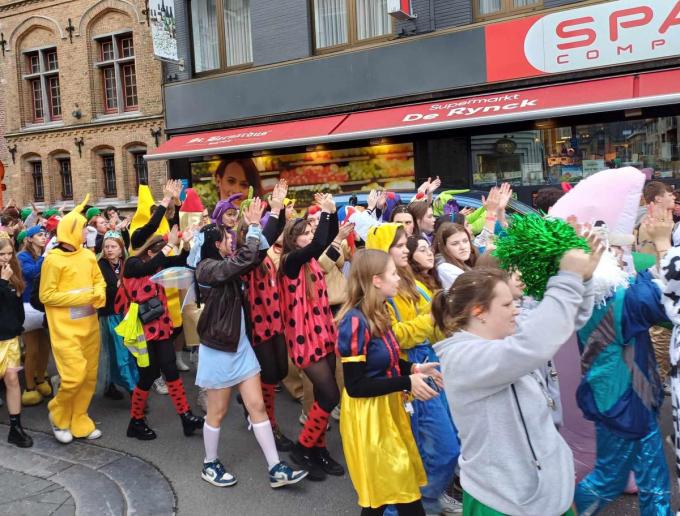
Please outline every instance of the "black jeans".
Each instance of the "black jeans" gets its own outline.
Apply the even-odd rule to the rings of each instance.
[[[395,508],[399,516],[425,516],[425,512],[420,499],[416,501],[406,504],[395,504]],[[382,516],[387,506],[385,505],[377,508],[362,508],[361,516]]]

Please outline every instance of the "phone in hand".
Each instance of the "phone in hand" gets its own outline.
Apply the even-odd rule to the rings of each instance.
[[[432,376],[428,376],[425,380],[425,382],[430,388],[436,392],[440,392],[440,388],[439,387]]]

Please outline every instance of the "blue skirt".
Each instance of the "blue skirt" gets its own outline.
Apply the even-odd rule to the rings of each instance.
[[[199,354],[196,381],[197,386],[208,389],[219,389],[232,387],[258,374],[261,369],[256,356],[247,338],[242,338],[235,352],[229,352],[221,351],[208,347],[203,344],[199,344]]]
[[[137,384],[139,377],[136,360],[124,345],[121,337],[115,332],[115,327],[119,325],[124,316],[115,314],[108,316],[99,317],[100,327],[100,335],[101,345],[99,371],[97,386],[97,391],[102,392],[110,384],[114,384],[123,388],[131,393]]]

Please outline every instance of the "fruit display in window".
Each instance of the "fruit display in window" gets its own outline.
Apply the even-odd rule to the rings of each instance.
[[[345,182],[349,179],[347,173],[340,168],[337,164],[326,164],[324,165],[309,165],[299,166],[291,169],[285,170],[281,173],[281,178],[286,180],[290,186],[323,183]]]

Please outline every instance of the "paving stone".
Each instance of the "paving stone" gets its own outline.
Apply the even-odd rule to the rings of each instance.
[[[56,458],[33,453],[32,449],[19,449],[11,445],[0,443],[0,464],[6,468],[14,471],[18,471],[34,477],[39,477],[45,479],[71,466],[69,462],[62,461]]]
[[[60,484],[71,493],[75,501],[77,515],[117,516],[126,514],[126,502],[121,491],[115,482],[105,475],[79,464],[73,464],[72,466],[54,475],[50,480]]]
[[[0,466],[0,500],[2,500],[2,514],[10,514],[14,516],[46,516],[50,515],[71,516],[75,515],[75,505],[72,497],[63,487],[56,483],[47,480],[4,468]]]
[[[78,441],[74,441],[67,445],[62,444],[56,441],[53,436],[37,432],[31,434],[34,439],[34,445],[31,449],[34,453],[38,453],[80,464],[93,469],[97,469],[118,459],[125,456],[124,454],[88,443]]]
[[[129,515],[145,516],[150,515],[169,515],[175,513],[175,496],[168,482],[155,467],[135,457],[124,457],[97,470],[116,480],[118,485],[126,499]]]

